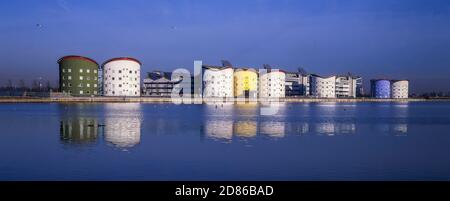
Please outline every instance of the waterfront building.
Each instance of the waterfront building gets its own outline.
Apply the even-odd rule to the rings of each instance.
[[[71,55],[60,58],[57,63],[59,64],[59,79],[60,91],[66,94],[77,96],[86,96],[97,95],[99,86],[98,83],[98,72],[99,66],[97,62],[89,58],[81,56]]]
[[[149,72],[147,78],[146,77],[143,81],[144,88],[143,91],[145,96],[164,97],[170,97],[175,84],[179,84],[182,80],[180,79],[173,81],[171,79],[172,73],[168,72],[154,71],[153,72]]]
[[[204,71],[203,76],[203,96],[207,98],[233,98],[233,73],[234,71],[232,67],[228,67],[212,66],[204,65],[203,68]]]
[[[319,98],[336,98],[336,76],[324,77],[322,77],[318,75],[313,74],[310,76],[311,82],[311,96]]]
[[[361,96],[362,82],[362,78],[360,77],[353,76],[349,74],[350,75],[342,75],[336,76],[336,97],[339,98],[355,98],[359,96]]]
[[[258,75],[255,69],[251,68],[240,68],[235,70],[234,75],[234,96],[236,97],[255,98],[255,100],[258,96]]]
[[[371,94],[373,98],[378,98],[382,99],[383,98],[388,99],[386,98],[391,98],[391,81],[386,79],[378,79],[374,80],[371,80]]]
[[[408,98],[409,96],[409,81],[407,80],[394,80],[392,81],[391,82],[391,98],[398,99],[404,98]]]
[[[286,76],[285,72],[278,70],[266,69],[266,70],[265,74],[260,72],[259,79],[259,97],[262,98],[281,98],[285,97],[285,88]]]
[[[285,90],[286,96],[309,96],[310,94],[310,76],[306,74],[303,74],[299,72],[286,72],[285,75]]]
[[[128,57],[123,57],[119,58],[114,58],[107,61],[102,65],[103,73],[103,92],[105,96],[140,96],[140,74],[141,62],[136,59]]]

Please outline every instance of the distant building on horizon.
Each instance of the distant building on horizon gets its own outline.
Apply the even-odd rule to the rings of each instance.
[[[108,60],[102,64],[103,76],[103,90],[104,96],[141,96],[140,77],[141,62],[136,59],[129,57],[121,57]]]
[[[65,56],[59,59],[57,63],[59,64],[59,84],[60,92],[70,95],[77,96],[88,96],[97,95],[99,86],[98,77],[99,64],[95,61],[87,57],[75,55],[68,55],[70,56]]]

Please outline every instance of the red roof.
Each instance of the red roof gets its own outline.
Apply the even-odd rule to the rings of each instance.
[[[119,57],[117,58],[113,58],[106,61],[102,64],[102,67],[106,64],[113,61],[125,60],[137,62],[140,66],[141,65],[143,64],[138,60],[134,58],[128,57]]]
[[[61,58],[56,62],[59,63],[63,60],[73,59],[78,60],[82,60],[94,63],[98,66],[99,64],[94,60],[87,57],[80,56],[76,55],[67,55],[69,56],[65,56]]]

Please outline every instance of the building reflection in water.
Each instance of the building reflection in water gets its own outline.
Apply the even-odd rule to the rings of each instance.
[[[141,107],[140,103],[106,103],[105,106],[105,127],[104,131],[105,141],[114,145],[119,148],[129,148],[134,146],[140,143],[142,114]]]
[[[229,120],[207,120],[205,123],[205,127],[204,129],[205,135],[209,138],[217,140],[223,140],[227,142],[231,142],[233,135],[233,121]]]
[[[89,105],[79,104],[62,104],[59,106],[60,118],[60,140],[62,143],[79,145],[96,143],[99,135],[102,129],[99,124],[98,118],[94,116],[90,116],[89,111]]]
[[[248,138],[255,137],[257,133],[257,122],[255,121],[236,121],[234,124],[233,129],[234,127],[234,134],[239,137],[243,137]]]
[[[280,138],[285,136],[285,123],[283,122],[261,122],[260,129],[260,133],[263,134],[267,135],[271,137]]]

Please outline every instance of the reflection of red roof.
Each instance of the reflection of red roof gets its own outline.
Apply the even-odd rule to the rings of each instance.
[[[56,62],[59,63],[63,60],[73,59],[78,60],[82,60],[94,63],[98,66],[99,64],[94,60],[87,57],[80,56],[76,55],[67,55],[69,56],[65,56],[61,58]]]
[[[134,58],[128,57],[119,57],[117,58],[113,58],[106,61],[102,64],[102,67],[106,64],[110,62],[116,61],[123,60],[133,61],[139,64],[140,65],[142,65],[142,63],[138,60]]]

